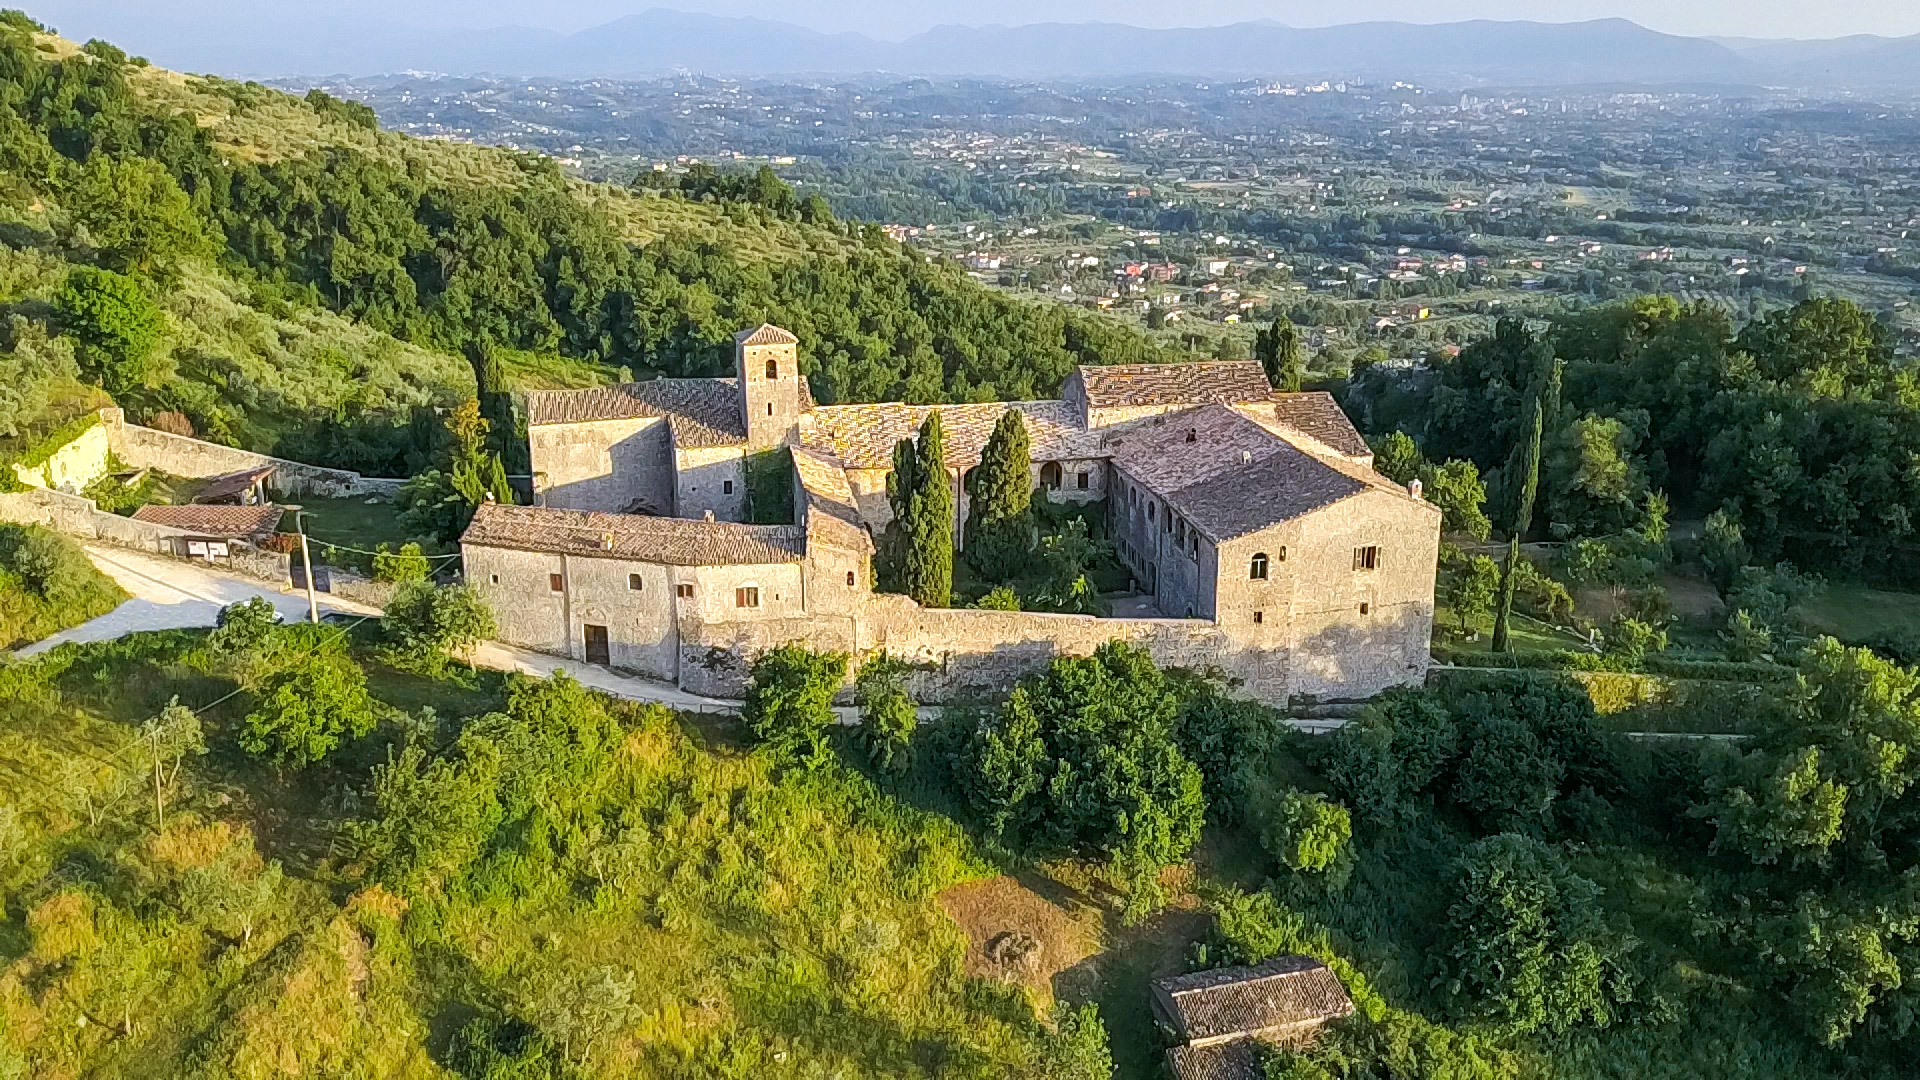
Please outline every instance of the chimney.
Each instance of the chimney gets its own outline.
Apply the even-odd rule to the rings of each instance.
[[[1423,499],[1423,484],[1420,479],[1416,478],[1409,481],[1406,486],[1408,495],[1417,500]]]
[[[709,509],[703,511],[702,520],[706,522],[711,522],[715,521],[715,515],[713,510]]]
[[[1250,466],[1254,460],[1251,451],[1243,450],[1242,457],[1242,462],[1243,466]]]
[[[602,533],[601,542],[601,547],[603,551],[612,551],[614,546],[614,532],[607,531]]]

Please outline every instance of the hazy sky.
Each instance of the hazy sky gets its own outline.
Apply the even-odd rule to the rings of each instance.
[[[1381,19],[1428,22],[1483,18],[1567,21],[1621,16],[1658,30],[1681,34],[1763,37],[1831,37],[1862,33],[1920,35],[1920,0],[1420,0],[1076,0],[784,0],[778,4],[755,0],[403,0],[31,0],[20,6],[72,37],[111,33],[116,25],[171,15],[245,11],[256,19],[271,12],[295,18],[330,12],[386,21],[476,28],[526,24],[570,32],[656,6],[731,15],[756,15],[830,31],[857,30],[877,37],[900,38],[944,22],[965,24],[1106,21],[1148,26],[1210,25],[1265,17],[1300,27]]]

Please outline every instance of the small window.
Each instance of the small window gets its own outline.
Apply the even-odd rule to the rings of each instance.
[[[750,586],[736,588],[736,608],[758,608],[760,604],[760,595],[758,587]]]
[[[1277,561],[1281,562],[1285,562],[1287,558],[1287,550],[1285,546],[1279,548],[1277,555]]]
[[[630,573],[628,576],[628,586],[631,591],[643,591],[643,582],[642,575],[638,573]]]
[[[774,412],[774,406],[772,402],[768,402],[766,405],[766,413],[770,418]]]
[[[490,574],[490,584],[499,585],[499,574]]]
[[[565,585],[563,574],[557,573],[550,573],[549,578],[551,591],[556,592],[563,592]]]
[[[846,575],[846,585],[851,588],[856,586],[856,574],[852,571],[848,571]]]
[[[734,489],[734,482],[731,480],[725,480],[723,483],[723,494],[732,494]]]
[[[1379,548],[1375,546],[1365,546],[1354,550],[1354,570],[1375,571],[1379,566]]]
[[[1156,504],[1149,502],[1147,504],[1146,515],[1149,522],[1155,521]]]
[[[1082,471],[1077,474],[1077,488],[1082,491],[1089,490],[1090,486],[1090,475],[1087,471]]]
[[[1369,602],[1362,602],[1359,606],[1359,613],[1363,616],[1369,615],[1371,606]]]
[[[1253,623],[1257,625],[1263,624],[1264,620],[1264,611],[1255,611],[1253,614]]]
[[[1193,558],[1197,560],[1200,552],[1199,534],[1196,529],[1191,535],[1191,554]]]
[[[1257,553],[1251,559],[1249,576],[1251,580],[1267,580],[1269,575],[1269,556],[1265,553]]]
[[[1184,520],[1176,520],[1174,530],[1176,543],[1184,544],[1186,540],[1186,529]]]
[[[769,359],[766,363],[765,368],[765,378],[769,380],[773,380],[778,378],[778,368],[777,361],[773,359]]]
[[[693,598],[694,592],[694,586],[689,583],[683,583],[676,586],[676,594],[678,598],[685,599],[689,599]]]
[[[1197,440],[1197,429],[1188,429],[1185,436],[1185,442],[1190,443],[1195,443]]]

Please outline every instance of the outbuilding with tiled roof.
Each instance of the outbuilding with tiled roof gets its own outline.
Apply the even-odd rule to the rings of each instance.
[[[1217,969],[1157,980],[1152,987],[1152,1006],[1157,1017],[1177,1042],[1168,1059],[1178,1080],[1257,1080],[1258,1042],[1297,1047],[1310,1042],[1326,1024],[1352,1014],[1355,1008],[1343,985],[1325,964],[1308,956],[1288,954],[1255,966]]]

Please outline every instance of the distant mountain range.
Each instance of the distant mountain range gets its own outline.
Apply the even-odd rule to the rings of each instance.
[[[104,36],[165,66],[183,70],[254,76],[369,75],[409,70],[570,78],[647,76],[682,71],[734,76],[877,73],[1024,78],[1166,76],[1285,79],[1398,78],[1460,86],[1709,83],[1920,87],[1920,40],[1859,37],[1814,42],[1691,38],[1658,33],[1621,19],[1563,23],[1475,21],[1433,25],[1381,22],[1305,30],[1261,21],[1213,28],[1149,29],[1106,23],[937,28],[897,43],[854,34],[827,34],[772,20],[711,16],[656,9],[569,35],[527,27],[446,32],[317,15],[306,19],[252,18],[239,8],[216,17],[120,11],[103,27],[64,28]]]

